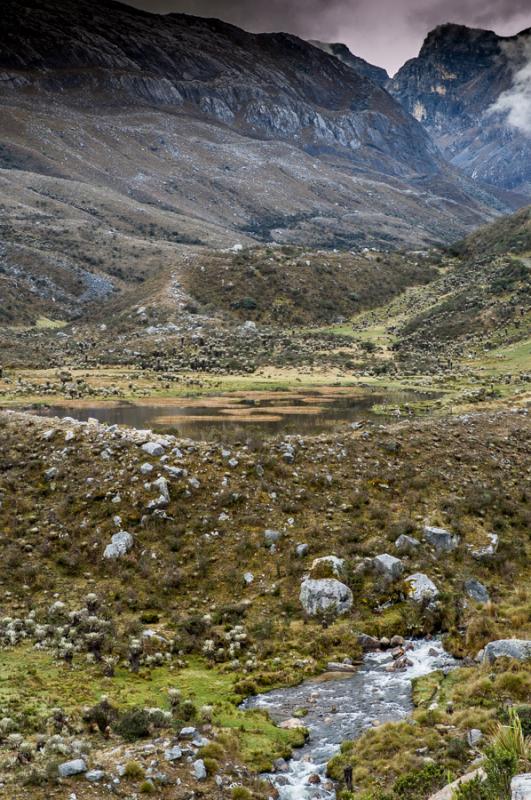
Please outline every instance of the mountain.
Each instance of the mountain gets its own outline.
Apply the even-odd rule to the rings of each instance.
[[[531,39],[531,28],[513,37],[500,37],[491,31],[472,29],[461,25],[445,24],[431,31],[424,42],[418,57],[408,61],[386,85],[389,92],[422,124],[450,161],[472,177],[502,188],[519,192],[531,198],[531,129],[525,121],[516,118],[516,112],[526,101],[519,87],[524,78]],[[509,124],[511,120],[519,123],[520,127]],[[512,107],[515,113],[507,115]]]
[[[316,40],[311,40],[310,43],[327,53],[334,56],[344,63],[352,68],[360,74],[368,78],[378,85],[384,87],[389,79],[389,75],[385,69],[371,64],[362,58],[353,54],[345,44],[339,43],[327,43]]]
[[[384,89],[338,59],[295,37],[286,34],[252,35],[220,21],[180,15],[157,16],[108,0],[6,0],[0,38],[0,198],[1,267],[16,313],[43,302],[53,317],[77,313],[81,302],[99,300],[146,279],[163,265],[178,270],[188,250],[201,246],[229,247],[261,241],[348,248],[414,246],[453,240],[519,202],[513,196],[488,191],[448,167],[425,131]]]

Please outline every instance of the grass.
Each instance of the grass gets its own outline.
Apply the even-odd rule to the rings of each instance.
[[[97,669],[78,663],[69,668],[55,661],[52,655],[23,646],[8,650],[0,650],[0,715],[15,718],[24,718],[27,724],[36,728],[49,715],[52,708],[59,707],[74,715],[83,707],[94,705],[105,694],[111,703],[122,711],[138,707],[155,707],[169,709],[168,688],[180,689],[184,698],[193,700],[195,706],[212,705],[214,709],[213,721],[216,726],[235,734],[238,741],[240,757],[246,765],[259,771],[267,769],[275,758],[288,756],[292,748],[303,743],[305,735],[300,731],[286,730],[276,727],[262,711],[239,711],[237,704],[241,698],[234,692],[235,676],[229,673],[222,673],[199,659],[191,659],[188,667],[177,671],[165,666],[136,674],[122,668],[117,669],[114,678],[104,678]]]

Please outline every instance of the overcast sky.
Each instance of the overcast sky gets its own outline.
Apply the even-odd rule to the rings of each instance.
[[[354,53],[373,63],[383,66],[392,74],[408,59],[416,55],[427,32],[438,24],[452,22],[492,29],[502,35],[511,35],[525,28],[531,27],[531,0],[125,0],[131,5],[155,12],[179,11],[195,15],[218,17],[251,31],[288,31],[307,39],[346,43]]]

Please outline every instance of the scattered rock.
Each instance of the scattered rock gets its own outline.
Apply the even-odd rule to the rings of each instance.
[[[153,442],[149,441],[142,445],[142,450],[149,455],[153,457],[159,457],[164,455],[165,449],[161,442]]]
[[[398,552],[406,554],[414,552],[420,545],[420,542],[416,538],[403,534],[397,538],[395,542],[395,546]]]
[[[475,579],[470,579],[465,581],[464,588],[467,595],[476,602],[484,604],[490,602],[490,597],[486,587],[482,583]]]
[[[439,591],[431,579],[426,575],[422,573],[415,573],[405,578],[406,590],[409,598],[417,602],[431,601],[439,595]]]
[[[195,778],[200,781],[207,779],[207,771],[203,759],[198,759],[193,763],[193,767]]]
[[[300,593],[300,601],[306,613],[312,616],[323,614],[332,613],[336,615],[341,615],[346,613],[351,609],[353,602],[353,596],[351,591],[348,586],[335,579],[307,579],[302,583]]]
[[[503,639],[489,642],[484,648],[483,659],[484,662],[491,663],[501,657],[507,657],[522,661],[531,658],[531,641],[519,639]]]
[[[401,560],[391,555],[385,553],[376,556],[372,560],[372,564],[375,571],[393,580],[399,579],[403,571],[403,565]]]
[[[450,552],[454,550],[458,547],[460,541],[458,536],[444,529],[436,527],[425,526],[423,530],[425,539],[434,547],[437,552]]]
[[[87,769],[86,764],[84,760],[80,758],[76,759],[59,764],[58,769],[59,776],[63,778],[74,776],[80,774],[85,773]]]
[[[343,577],[345,574],[345,560],[334,555],[330,555],[314,559],[310,569],[311,572],[317,571],[321,568],[328,569],[328,571],[337,577]]]
[[[133,546],[133,538],[131,534],[125,531],[121,531],[111,536],[111,543],[106,546],[103,557],[107,559],[115,559],[126,555]]]

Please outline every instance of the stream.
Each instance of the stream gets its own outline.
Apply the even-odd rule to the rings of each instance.
[[[419,640],[413,642],[413,649],[406,653],[411,665],[402,671],[390,672],[385,668],[394,662],[390,651],[368,653],[358,671],[351,675],[339,673],[305,682],[299,686],[276,690],[250,698],[244,704],[244,708],[265,708],[276,723],[281,723],[293,718],[297,709],[308,709],[301,722],[309,731],[309,739],[303,747],[295,751],[293,757],[287,764],[287,770],[264,775],[278,790],[281,800],[333,800],[336,796],[334,788],[326,776],[326,764],[338,751],[342,741],[356,739],[366,729],[372,727],[375,722],[396,721],[407,717],[413,709],[411,687],[411,680],[439,669],[450,670],[458,663],[445,651],[438,640]]]

